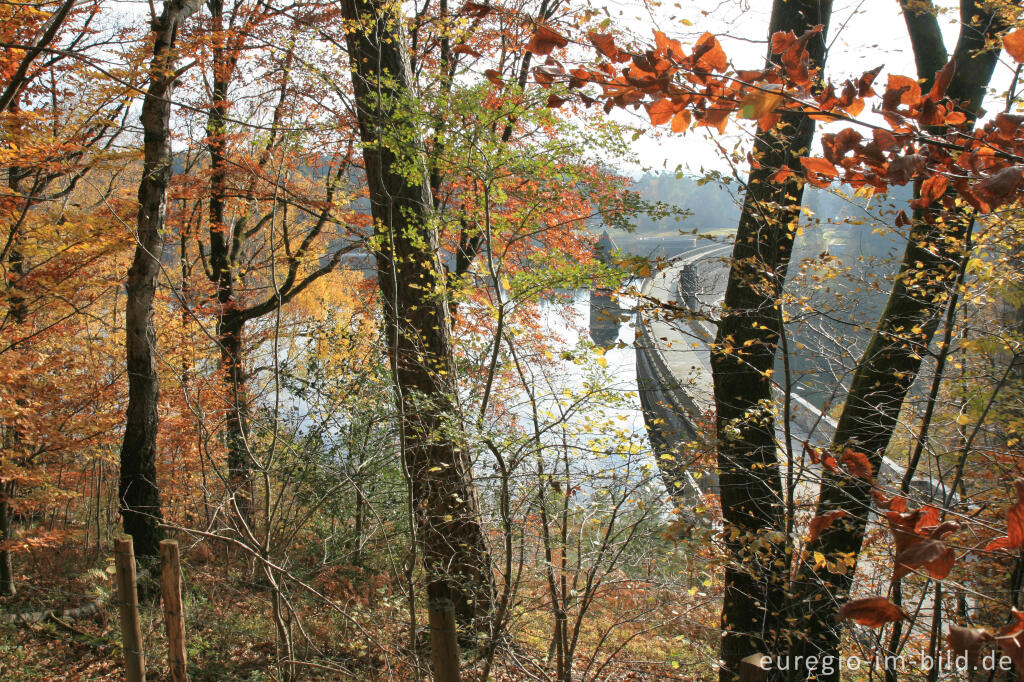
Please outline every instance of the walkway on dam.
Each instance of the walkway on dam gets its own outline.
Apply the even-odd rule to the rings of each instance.
[[[714,321],[719,315],[727,280],[731,245],[713,244],[696,248],[672,259],[661,269],[645,281],[641,291],[642,306],[637,325],[637,375],[641,399],[653,446],[662,455],[669,455],[682,444],[698,439],[697,423],[705,416],[713,414],[714,396],[709,349],[717,331]],[[830,446],[837,422],[795,392],[791,397],[790,444],[799,475],[795,499],[810,500],[816,497],[821,467],[804,459],[805,442],[818,447]],[[702,493],[714,492],[717,478],[713,466],[704,471],[673,472],[674,477],[686,478],[688,490],[676,490],[676,496],[696,502]],[[879,475],[882,482],[889,484],[902,480],[904,469],[885,457]],[[913,486],[925,498],[944,493],[939,484],[927,478],[915,479]],[[782,420],[777,419],[780,461],[784,477],[788,464]],[[776,398],[781,402],[780,390]]]

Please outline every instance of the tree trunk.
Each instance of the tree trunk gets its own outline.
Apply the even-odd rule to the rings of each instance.
[[[409,106],[414,104],[414,91],[400,12],[396,4],[374,0],[343,0],[344,17],[355,24],[348,41],[358,119],[375,228],[375,253],[387,340],[404,435],[403,456],[411,481],[426,574],[431,622],[447,622],[444,612],[453,611],[460,625],[486,629],[494,588],[468,452],[453,434],[460,432],[454,400],[455,391],[451,323],[437,233],[432,223],[432,203],[419,133]]]
[[[877,473],[896,425],[903,402],[919,371],[946,304],[948,290],[957,278],[962,259],[968,257],[963,248],[969,217],[957,212],[940,217],[938,208],[929,212],[916,211],[904,256],[886,306],[853,377],[833,441],[834,450],[851,447],[866,454]],[[956,70],[946,96],[961,102],[961,110],[973,121],[999,55],[996,36],[1003,26],[996,15],[979,7],[979,3],[965,0],[961,4],[961,31],[953,58]],[[793,646],[806,654],[838,656],[840,633],[835,614],[849,594],[853,573],[816,572],[807,562],[800,567],[790,608],[806,640]],[[807,550],[821,553],[831,562],[860,554],[871,500],[871,485],[862,479],[824,471],[816,515],[843,508],[854,513],[829,527]],[[944,59],[944,46],[927,38],[937,30],[926,27],[935,21],[934,15],[920,9],[904,11],[918,64],[930,68]],[[920,74],[928,89],[935,73]]]
[[[243,362],[244,320],[236,313],[222,314],[218,324],[218,338],[220,342],[220,364],[228,402],[226,425],[227,465],[231,490],[241,517],[247,522],[251,519],[252,505],[252,463],[248,443],[247,379]]]
[[[781,629],[776,620],[784,602],[787,571],[778,569],[779,561],[788,566],[789,546],[785,538],[786,524],[777,454],[771,377],[780,333],[780,299],[791,253],[804,188],[796,179],[778,185],[770,177],[784,164],[794,168],[811,144],[815,122],[802,114],[785,114],[778,128],[758,136],[753,153],[761,167],[751,171],[735,242],[721,320],[711,357],[715,392],[719,486],[731,560],[726,569],[724,601],[722,611],[721,680],[735,680],[742,660],[752,654],[773,652]],[[823,67],[831,2],[814,0],[775,0],[769,32],[792,31],[799,35],[819,24],[827,27],[807,44],[813,66]]]
[[[181,0],[173,0],[164,3],[162,14],[152,22],[155,38],[150,74],[150,84],[142,108],[141,119],[144,130],[144,165],[138,193],[139,204],[137,246],[126,284],[126,351],[129,392],[125,431],[120,460],[120,498],[124,529],[133,539],[138,556],[156,557],[159,553],[159,542],[162,538],[159,490],[156,479],[156,443],[158,424],[158,376],[155,364],[155,330],[153,324],[153,303],[163,246],[163,231],[166,220],[166,193],[172,171],[170,136],[171,95],[173,91],[176,35],[182,21],[197,8]]]

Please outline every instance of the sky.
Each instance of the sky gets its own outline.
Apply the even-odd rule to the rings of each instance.
[[[705,30],[717,34],[734,67],[748,69],[761,68],[765,57],[771,0],[682,0],[665,2],[648,10],[641,3],[617,0],[598,1],[597,7],[605,7],[617,24],[627,26],[638,38],[651,40],[651,31],[656,28],[681,41],[689,48]],[[888,73],[915,76],[916,70],[898,0],[835,0],[828,38],[829,42],[826,76],[836,83],[883,65],[882,83]],[[627,169],[635,173],[648,169],[675,171],[679,169],[696,175],[707,169],[728,173],[734,172],[722,150],[737,150],[742,159],[751,145],[751,136],[733,127],[723,135],[703,129],[693,129],[682,135],[668,133],[665,125],[656,135],[647,132],[634,143],[642,165]],[[1003,109],[1002,99],[1013,75],[1013,63],[1004,54],[991,82],[992,100],[987,108],[992,114]],[[947,51],[952,53],[959,29],[958,1],[954,0],[937,0]],[[616,113],[618,120],[650,130],[645,110]],[[746,167],[737,169],[745,175]],[[819,125],[819,131],[829,129]]]

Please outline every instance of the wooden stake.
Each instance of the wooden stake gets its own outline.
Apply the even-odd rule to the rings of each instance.
[[[161,585],[168,642],[168,658],[172,682],[187,682],[188,678],[186,666],[187,662],[184,632],[184,616],[181,592],[181,577],[178,541],[172,540],[162,540],[160,544],[161,564]]]
[[[145,682],[145,659],[142,647],[142,638],[138,607],[138,601],[136,583],[136,570],[132,540],[131,537],[114,539],[117,587],[120,611],[123,646],[125,661],[127,682]]]
[[[765,682],[768,678],[768,672],[762,665],[762,659],[767,658],[763,654],[757,653],[746,657],[741,661],[740,670],[740,682]]]

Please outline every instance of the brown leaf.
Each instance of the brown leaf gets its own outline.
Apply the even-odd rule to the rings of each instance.
[[[599,33],[591,30],[588,34],[588,38],[601,54],[611,61],[616,63],[629,60],[629,55],[619,50],[612,35]]]
[[[982,180],[973,187],[974,194],[987,204],[991,210],[997,208],[1011,200],[1015,191],[1020,184],[1024,167],[1016,165],[1004,168]]]
[[[967,656],[969,666],[973,667],[977,664],[982,646],[992,640],[992,634],[983,628],[962,627],[954,624],[948,624],[949,631],[946,638],[950,651],[957,656]]]
[[[488,81],[495,85],[501,86],[505,84],[501,77],[501,73],[494,69],[488,69],[483,72]]]
[[[1018,63],[1024,62],[1024,29],[1019,29],[1009,33],[1003,37],[1003,46],[1007,53]]]
[[[881,596],[874,596],[855,600],[845,603],[839,610],[837,615],[839,619],[851,619],[861,625],[871,628],[882,627],[888,623],[908,619],[907,614],[898,606]]]
[[[835,510],[824,514],[814,517],[809,524],[809,531],[808,542],[812,542],[820,536],[821,532],[830,526],[838,519],[850,516],[846,510]]]
[[[569,98],[559,96],[553,93],[549,95],[546,106],[550,108],[558,108],[562,106]]]
[[[526,46],[526,50],[538,55],[548,55],[555,47],[562,48],[568,45],[569,40],[560,34],[544,22],[539,20],[537,23],[537,27],[530,41]]]
[[[479,18],[484,17],[492,11],[493,7],[489,5],[477,2],[469,1],[463,5],[459,11],[460,13]]]
[[[1014,621],[1000,629],[996,638],[1003,653],[1010,657],[1019,670],[1024,668],[1024,613],[1014,608],[1010,611]]]
[[[896,564],[893,579],[897,580],[910,573],[914,569],[924,567],[932,578],[939,580],[944,579],[951,570],[955,560],[955,555],[952,549],[948,548],[943,541],[936,539],[926,539],[914,544],[904,551],[896,556]]]

